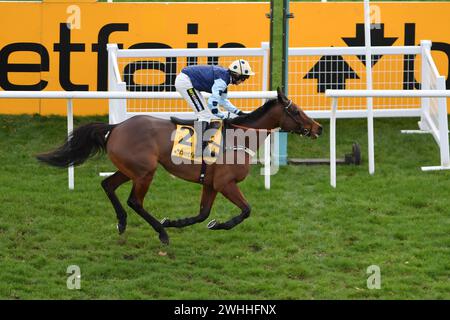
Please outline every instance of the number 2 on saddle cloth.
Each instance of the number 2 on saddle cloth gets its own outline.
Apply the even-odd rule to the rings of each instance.
[[[205,139],[209,138],[207,145],[203,151],[203,155],[196,153],[197,139],[202,135],[199,135],[194,125],[183,125],[177,124],[176,132],[172,149],[171,156],[173,160],[176,159],[177,163],[188,164],[202,164],[202,168],[199,180],[203,184],[204,177],[204,173],[206,170],[206,165],[215,163],[219,157],[222,145],[222,134],[223,122],[220,120],[212,120],[209,125],[208,129],[205,133]],[[201,126],[199,126],[199,131],[201,131]]]

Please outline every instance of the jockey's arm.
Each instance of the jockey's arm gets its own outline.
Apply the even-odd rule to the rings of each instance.
[[[208,106],[211,110],[214,115],[220,115],[220,112],[217,106],[221,105],[228,111],[235,114],[239,114],[240,110],[233,105],[227,98],[227,84],[221,79],[216,79],[212,88],[212,93],[208,101]]]

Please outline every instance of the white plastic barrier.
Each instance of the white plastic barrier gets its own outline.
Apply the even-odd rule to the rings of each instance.
[[[306,47],[304,48],[289,48],[289,97],[305,110],[304,111],[310,116],[317,119],[330,117],[330,100],[325,94],[326,89],[350,89],[367,90],[368,72],[361,60],[366,54],[366,47]],[[372,84],[374,90],[398,90],[411,89],[420,85],[423,47],[428,45],[430,41],[423,41],[420,46],[377,46],[371,48],[371,57],[379,57],[372,71]],[[396,101],[380,98],[373,102],[374,112],[374,117],[414,117],[420,115],[421,103],[416,99],[405,99],[401,101]],[[367,101],[363,99],[341,99],[338,118],[367,118]]]
[[[422,57],[430,50],[431,42],[425,40],[418,46],[380,46],[370,47],[369,57],[378,57],[373,67],[371,80],[368,70],[371,63],[364,65],[361,60],[362,55],[367,58],[367,47],[315,47],[289,48],[289,98],[304,109],[308,116],[319,119],[330,117],[329,100],[326,96],[324,88],[340,89],[341,85],[348,89],[367,89],[367,82],[371,81],[373,89],[382,90],[394,89],[398,90],[411,89],[420,85],[421,73],[432,70],[423,66],[427,61]],[[141,90],[149,90],[144,85],[154,85],[162,82],[164,77],[175,77],[187,63],[188,59],[195,59],[198,64],[212,63],[209,59],[214,59],[219,65],[226,66],[232,59],[241,58],[249,60],[256,72],[255,76],[239,86],[240,91],[267,91],[269,80],[269,43],[262,43],[260,48],[179,49],[118,49],[117,44],[108,44],[109,63],[108,61],[109,91],[135,92]],[[149,113],[163,118],[175,113],[182,118],[191,116],[190,109],[181,101],[136,101],[132,103],[121,100],[110,101],[110,123],[119,122],[132,115]],[[412,98],[395,101],[388,99],[379,99],[373,102],[373,117],[414,117],[421,114],[421,101]],[[365,99],[343,99],[337,114],[337,118],[367,118],[367,103]],[[248,111],[259,106],[259,101],[249,101],[245,103],[237,101],[236,105]],[[171,81],[165,81],[158,90],[171,91]],[[154,68],[159,62],[162,71]],[[344,77],[343,82],[338,81],[340,75]]]
[[[425,99],[426,98],[438,98],[437,111],[437,122],[431,121],[435,123],[434,128],[431,132],[440,149],[441,166],[422,167],[422,171],[437,170],[450,170],[449,140],[448,135],[448,119],[446,102],[446,98],[450,97],[450,90],[327,90],[325,95],[332,98],[332,105],[330,123],[330,182],[331,186],[336,187],[336,115],[338,108],[338,98],[374,98],[378,97],[403,98],[412,97]],[[369,143],[374,144],[373,137]]]

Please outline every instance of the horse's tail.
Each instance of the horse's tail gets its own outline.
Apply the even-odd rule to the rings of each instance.
[[[81,164],[91,157],[100,152],[105,152],[106,150],[107,134],[116,126],[98,122],[83,125],[77,128],[66,138],[65,143],[53,151],[47,153],[39,154],[35,157],[39,160],[52,166],[61,167],[77,166]]]

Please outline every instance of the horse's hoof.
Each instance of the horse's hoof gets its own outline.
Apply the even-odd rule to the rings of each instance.
[[[161,225],[164,225],[162,226],[167,227],[169,224],[169,219],[166,217],[164,218],[160,221]]]
[[[214,229],[215,225],[216,227],[217,221],[215,219],[211,220],[207,225],[207,228],[210,229]]]
[[[117,225],[117,229],[119,233],[119,235],[123,234],[125,232],[126,228],[126,224],[122,224],[118,223]]]
[[[163,243],[165,245],[169,245],[169,236],[165,233],[160,233],[159,236],[159,238],[162,244]]]

